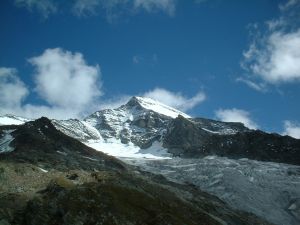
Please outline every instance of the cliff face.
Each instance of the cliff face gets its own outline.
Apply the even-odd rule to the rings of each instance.
[[[286,163],[300,165],[300,140],[292,138],[288,136],[282,136],[275,134],[270,134],[257,130],[250,130],[237,124],[232,124],[231,126],[237,128],[237,131],[233,133],[223,133],[203,128],[203,124],[197,120],[187,119],[183,117],[178,117],[171,122],[164,137],[163,146],[168,149],[169,152],[176,156],[187,157],[199,157],[209,155],[225,156],[231,158],[246,158],[264,161],[269,161]]]

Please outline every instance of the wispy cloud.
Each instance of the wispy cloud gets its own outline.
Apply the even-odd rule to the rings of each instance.
[[[194,0],[194,3],[199,4],[201,4],[207,2],[209,0]]]
[[[257,83],[253,81],[242,77],[238,77],[236,80],[237,82],[241,82],[245,84],[249,87],[257,91],[264,92],[268,91],[267,90],[267,87],[265,83],[262,82],[258,83]]]
[[[192,109],[193,108],[203,102],[206,98],[206,97],[205,93],[201,91],[196,94],[195,96],[191,97],[190,98],[183,95],[182,93],[178,92],[172,92],[168,90],[161,88],[156,88],[154,89],[149,91],[141,95],[143,96],[151,98],[159,101],[165,104],[185,112]]]
[[[36,11],[41,14],[44,18],[46,18],[51,14],[57,13],[58,7],[55,1],[51,0],[15,0],[15,5],[19,7],[24,7],[30,11]]]
[[[300,39],[299,14],[296,12],[300,10],[300,0],[289,0],[284,4],[278,5],[281,12],[281,17],[266,22],[263,29],[259,29],[259,25],[252,26],[252,30],[251,33],[253,37],[248,49],[244,52],[243,57],[242,66],[248,73],[253,75],[252,78],[254,79],[258,78],[268,84],[277,84],[300,81]],[[260,88],[255,88],[256,90],[260,90]]]
[[[141,56],[135,55],[134,57],[133,55],[132,62],[135,64],[139,64],[142,59]]]
[[[288,135],[292,137],[300,139],[300,124],[295,122],[288,121],[284,121],[284,130],[283,135]]]
[[[154,65],[159,62],[158,55],[155,53],[151,54],[137,54],[132,57],[132,63],[134,64],[138,64],[143,63],[149,65]]]
[[[160,12],[164,13],[170,16],[174,16],[176,9],[176,4],[177,0],[108,0],[74,0],[67,3],[69,4],[64,4],[60,1],[56,0],[15,0],[15,5],[19,7],[23,7],[32,12],[38,12],[45,18],[49,17],[51,14],[55,14],[59,11],[64,12],[72,12],[75,16],[83,17],[104,14],[108,22],[114,22],[118,19],[124,15],[133,15],[140,12],[145,12],[149,14]]]
[[[288,1],[279,5],[279,9],[282,11],[290,10],[291,8],[297,6],[300,2],[299,0],[288,0]]]
[[[100,6],[101,2],[98,0],[76,0],[73,5],[73,9],[72,7],[73,13],[74,13],[78,16],[87,16],[92,14],[92,15],[96,14],[96,9]]]
[[[220,109],[215,112],[216,117],[222,121],[227,122],[240,122],[244,124],[247,127],[251,129],[257,129],[258,127],[258,125],[252,120],[249,112],[241,109],[231,108],[233,109]]]
[[[148,12],[150,13],[158,11],[161,11],[166,13],[172,16],[174,15],[176,7],[176,4],[175,0],[134,0],[133,3],[134,8],[137,9],[143,9]]]
[[[176,0],[112,0],[108,1],[104,0],[76,0],[71,10],[78,16],[94,15],[104,11],[108,22],[114,22],[119,18],[124,15],[133,15],[141,11],[144,11],[148,13],[152,13],[161,12],[165,13],[170,16],[174,15],[176,8]]]

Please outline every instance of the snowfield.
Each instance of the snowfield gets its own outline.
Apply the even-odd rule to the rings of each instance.
[[[190,116],[180,111],[166,105],[158,101],[154,100],[150,98],[142,97],[135,97],[139,102],[142,107],[146,109],[150,110],[172,118],[176,118],[179,114],[180,115],[187,118],[191,118]]]
[[[117,157],[121,159],[124,158],[135,158],[156,159],[170,159],[171,155],[167,153],[167,149],[164,149],[160,143],[156,142],[152,144],[152,146],[146,149],[141,149],[131,143],[125,144],[121,143],[121,141],[114,138],[111,138],[107,140],[90,140],[89,142],[85,143],[86,145],[97,150],[105,153],[109,155]]]
[[[0,116],[0,126],[3,125],[20,125],[31,120],[24,118],[12,115],[3,115],[5,116]]]

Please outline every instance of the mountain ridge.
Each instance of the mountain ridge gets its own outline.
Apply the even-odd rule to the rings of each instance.
[[[300,140],[294,138],[247,128],[242,123],[228,122],[224,122],[202,118],[193,118],[177,110],[151,99],[139,97],[132,97],[127,103],[115,109],[108,109],[97,111],[88,116],[82,120],[75,119],[63,120],[51,120],[55,127],[64,133],[95,149],[117,157],[152,158],[168,158],[176,156],[187,157],[203,157],[211,154],[236,158],[247,158],[266,161],[270,161],[295,164],[300,165]]]

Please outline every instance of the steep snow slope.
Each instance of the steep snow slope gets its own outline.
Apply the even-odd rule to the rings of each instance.
[[[31,121],[28,119],[12,115],[2,115],[4,116],[0,116],[0,126],[3,125],[20,125],[28,121]]]
[[[158,101],[154,100],[150,98],[140,97],[134,97],[139,103],[142,107],[146,109],[151,110],[158,113],[172,118],[175,118],[179,115],[184,116],[182,117],[190,118],[190,116],[180,111],[166,105]]]

